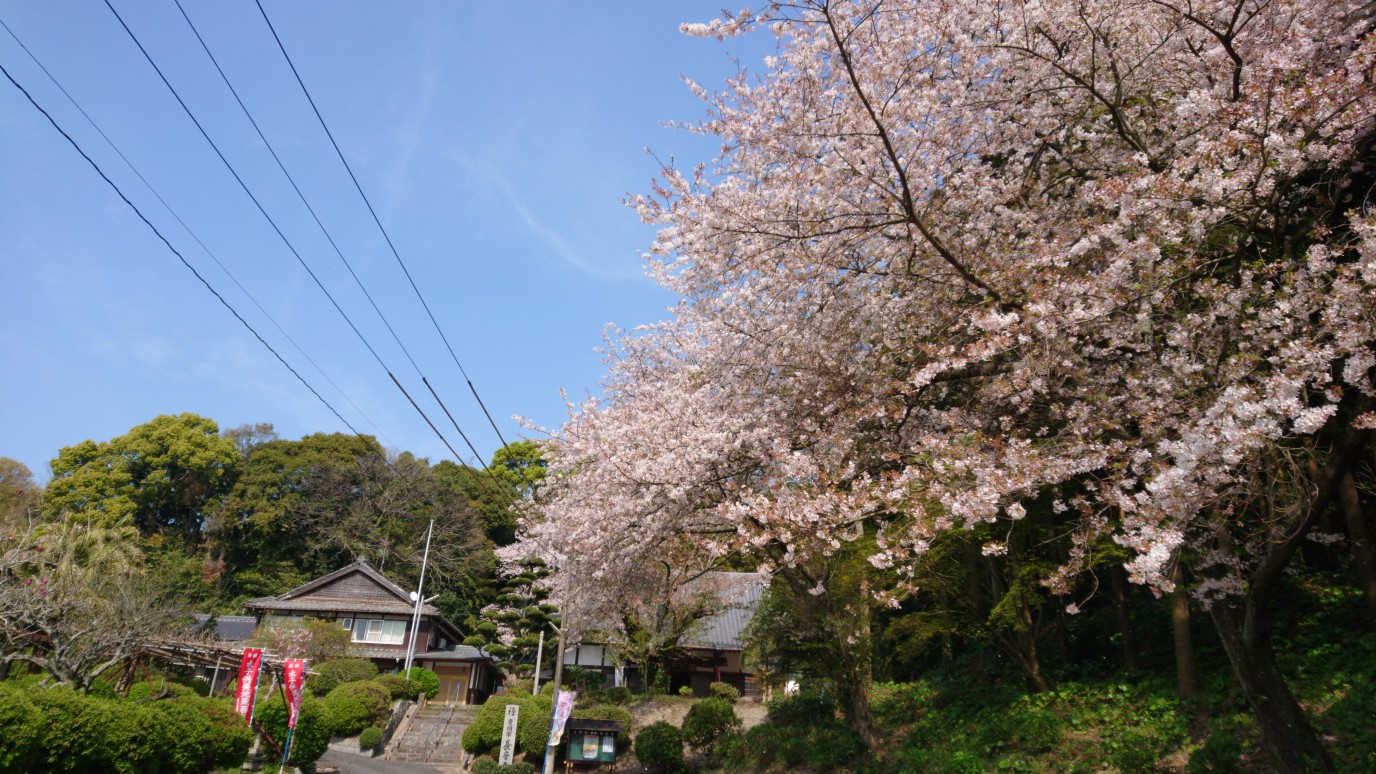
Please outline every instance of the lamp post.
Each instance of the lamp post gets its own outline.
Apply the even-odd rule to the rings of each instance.
[[[433,530],[434,520],[432,519],[427,530],[427,537],[423,557],[422,567],[417,589],[412,595],[415,601],[411,629],[403,673],[408,678],[414,656],[420,617],[423,604],[428,601],[422,597],[424,579],[428,561],[428,554]]]

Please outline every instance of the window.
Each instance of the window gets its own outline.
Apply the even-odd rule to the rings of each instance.
[[[352,641],[361,642],[379,644],[402,644],[405,636],[406,622],[398,620],[364,619],[354,619]]]
[[[340,618],[341,625],[344,630],[352,630],[354,618]]]

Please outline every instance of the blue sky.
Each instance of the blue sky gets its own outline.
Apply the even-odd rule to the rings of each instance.
[[[377,3],[265,0],[264,6],[331,129],[449,340],[508,440],[527,435],[511,418],[515,413],[554,427],[566,416],[560,387],[576,399],[595,389],[604,367],[596,350],[607,322],[627,327],[663,318],[674,299],[642,276],[642,254],[654,236],[621,201],[627,193],[646,191],[659,166],[645,149],[688,166],[713,157],[718,143],[663,124],[701,118],[706,109],[681,82],[681,74],[713,87],[741,66],[754,70],[775,45],[767,33],[721,43],[679,35],[678,23],[712,19],[720,2]],[[60,446],[113,437],[161,413],[196,412],[230,426],[271,421],[283,437],[347,430],[210,295],[8,81],[0,80],[0,353],[7,364],[0,382],[0,454],[25,462],[41,481]],[[192,240],[12,39],[0,29],[0,60],[208,279],[361,432],[378,434],[387,445],[436,459],[451,458],[228,173],[101,0],[0,2],[0,16],[225,265],[340,390],[334,389]],[[265,133],[418,364],[414,369],[287,184],[171,0],[111,0],[200,121],[372,345],[466,458],[471,456],[419,382],[424,372],[485,459],[499,444],[328,143],[252,0],[183,0],[183,5]]]

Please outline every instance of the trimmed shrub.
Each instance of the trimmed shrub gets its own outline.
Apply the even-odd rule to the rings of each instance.
[[[534,774],[537,770],[536,765],[527,761],[513,761],[513,763],[506,767],[508,774]]]
[[[620,721],[623,725],[623,731],[617,735],[617,748],[623,750],[632,742],[630,733],[634,718],[626,708],[609,704],[593,704],[588,706],[580,708],[575,707],[570,714],[572,718]]]
[[[384,674],[378,676],[374,681],[388,691],[390,696],[393,701],[401,700],[416,701],[421,693],[421,687],[416,681],[408,679],[399,674]]]
[[[420,691],[429,699],[433,699],[439,693],[440,683],[438,676],[431,670],[419,667],[413,667],[403,675],[418,684]]]
[[[513,704],[520,706],[517,730],[518,747],[524,754],[537,755],[544,751],[548,738],[551,705],[550,698],[544,695],[533,696],[525,692],[509,690],[490,697],[480,708],[474,720],[465,730],[461,740],[464,750],[473,754],[480,754],[496,748],[500,743],[505,716],[506,706]]]
[[[229,708],[229,701],[204,699],[189,692],[186,696],[146,702],[115,700],[80,694],[67,687],[2,685],[0,691],[0,771],[114,772],[121,774],[168,772],[192,774],[241,763],[252,741],[252,732]]]
[[[690,686],[684,685],[679,688],[677,692],[680,697],[689,698],[693,697],[693,691]]]
[[[127,698],[132,701],[143,701],[155,697],[159,699],[177,696],[192,696],[197,695],[193,688],[181,684],[160,679],[149,681],[138,682],[131,685],[127,693]]]
[[[492,758],[482,757],[474,760],[471,769],[471,774],[503,774],[504,767]]]
[[[736,714],[731,703],[723,699],[709,698],[696,702],[689,710],[682,724],[683,740],[693,748],[704,749],[710,748],[716,740],[727,732],[739,730],[742,724],[741,720]]]
[[[326,709],[323,701],[310,696],[304,696],[297,724],[292,734],[292,745],[289,764],[302,768],[310,766],[324,754],[335,731],[332,717]],[[274,695],[273,700],[260,704],[254,719],[279,746],[285,743],[287,736],[287,710],[283,701]]]
[[[637,758],[643,765],[672,769],[681,765],[683,757],[683,737],[678,728],[664,721],[659,721],[644,728],[635,736],[634,751]]]
[[[368,726],[385,723],[391,713],[390,698],[385,688],[372,681],[345,683],[332,691],[322,700],[337,735],[350,736],[357,734]]]
[[[314,668],[317,674],[307,677],[306,689],[315,696],[324,697],[341,685],[348,683],[371,680],[378,676],[378,669],[371,660],[358,658],[346,658],[325,662]]]
[[[362,731],[359,736],[359,744],[360,750],[371,750],[376,748],[382,743],[384,733],[382,729],[375,726],[370,726]]]
[[[731,684],[723,682],[713,682],[708,686],[712,697],[725,700],[734,705],[741,693]]]
[[[624,686],[618,686],[591,693],[590,698],[599,703],[618,705],[622,705],[629,704],[633,697],[630,689]]]

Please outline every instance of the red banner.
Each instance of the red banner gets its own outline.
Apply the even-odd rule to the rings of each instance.
[[[289,711],[288,726],[294,729],[298,718],[302,699],[305,667],[305,661],[301,659],[287,659],[284,664],[284,689]]]
[[[259,673],[262,662],[262,650],[250,648],[244,651],[241,662],[235,699],[235,711],[251,722]]]

